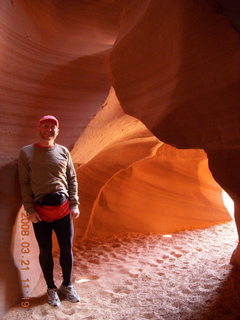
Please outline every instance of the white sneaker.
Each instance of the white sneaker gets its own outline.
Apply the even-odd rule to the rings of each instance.
[[[74,285],[65,286],[61,285],[59,289],[60,292],[65,296],[68,301],[73,302],[78,302],[80,301],[80,297],[79,296],[75,290],[73,286]]]
[[[57,292],[57,288],[53,288],[55,289],[47,289],[48,300],[48,304],[49,304],[55,307],[59,307],[61,303]]]

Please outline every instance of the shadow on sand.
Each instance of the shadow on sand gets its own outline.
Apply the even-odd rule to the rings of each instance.
[[[207,302],[203,310],[199,313],[189,320],[240,320],[240,268],[235,266],[234,266],[226,279],[222,284],[217,291]],[[183,320],[188,320],[187,318]]]

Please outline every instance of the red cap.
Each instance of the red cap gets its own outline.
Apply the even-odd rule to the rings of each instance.
[[[59,123],[58,121],[54,116],[50,115],[47,115],[43,116],[41,119],[40,117],[39,124],[40,125],[42,121],[48,121],[46,120],[51,121],[55,123],[57,127],[59,127]]]

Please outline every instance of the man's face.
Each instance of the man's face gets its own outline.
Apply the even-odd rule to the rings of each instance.
[[[53,121],[49,120],[45,120],[40,123],[39,130],[39,134],[42,140],[46,140],[48,141],[53,140],[53,141],[57,138],[59,130],[55,123]]]

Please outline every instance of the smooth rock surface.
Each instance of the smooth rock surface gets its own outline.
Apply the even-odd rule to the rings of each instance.
[[[57,142],[71,148],[78,175],[82,215],[76,223],[75,237],[105,237],[114,233],[135,232],[166,232],[208,226],[232,219],[222,205],[221,188],[214,182],[208,169],[206,155],[202,150],[184,150],[193,148],[224,149],[239,148],[240,52],[239,32],[240,10],[238,1],[152,0],[83,0],[49,1],[1,0],[0,5],[0,146],[0,201],[1,205],[0,224],[1,245],[0,252],[0,314],[2,314],[24,294],[16,261],[21,243],[14,232],[21,203],[17,175],[17,158],[21,147],[38,140],[35,128],[40,117],[45,114],[53,114],[60,120],[60,135]],[[32,268],[28,276],[39,278],[37,256],[31,258]],[[29,243],[34,248],[32,234]]]

